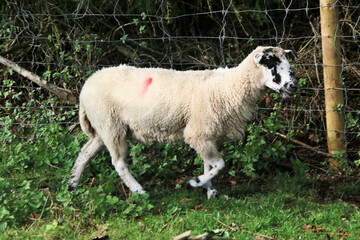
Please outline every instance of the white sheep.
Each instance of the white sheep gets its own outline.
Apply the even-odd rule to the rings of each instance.
[[[116,67],[105,68],[93,74],[85,83],[80,95],[80,123],[82,129],[90,139],[80,152],[73,169],[73,174],[70,182],[69,191],[75,191],[81,175],[89,160],[105,145],[109,151],[112,159],[112,163],[123,181],[130,190],[141,194],[145,192],[141,185],[136,181],[129,171],[126,165],[126,160],[128,148],[126,140],[139,140],[143,142],[163,142],[184,141],[197,151],[204,161],[204,174],[189,180],[188,184],[193,187],[202,187],[206,189],[208,198],[216,196],[217,192],[212,186],[211,181],[225,165],[224,161],[217,150],[217,144],[230,140],[240,140],[245,134],[244,124],[251,119],[257,102],[264,94],[266,86],[280,93],[286,98],[292,96],[297,88],[297,81],[286,56],[291,51],[276,47],[257,47],[239,66],[232,68],[198,71],[179,71],[155,68],[139,68],[123,65]]]

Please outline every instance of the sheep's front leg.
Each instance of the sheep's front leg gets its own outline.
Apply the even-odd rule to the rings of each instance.
[[[205,145],[198,148],[197,151],[204,160],[204,174],[194,178],[188,181],[188,184],[192,187],[202,187],[207,189],[207,196],[209,199],[217,196],[218,192],[212,187],[211,180],[218,174],[220,170],[224,168],[225,164],[224,160],[222,158],[218,152],[214,144],[208,141]]]

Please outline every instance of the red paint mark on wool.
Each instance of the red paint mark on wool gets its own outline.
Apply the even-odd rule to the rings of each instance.
[[[148,89],[149,87],[152,83],[153,79],[150,77],[146,79],[143,86],[142,95],[144,95]]]

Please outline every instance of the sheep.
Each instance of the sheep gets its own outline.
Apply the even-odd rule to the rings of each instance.
[[[265,93],[266,87],[280,93],[284,98],[290,97],[297,91],[297,81],[287,58],[294,55],[291,50],[285,50],[279,47],[256,47],[237,67],[198,71],[180,71],[157,68],[140,68],[124,65],[102,69],[93,74],[85,83],[80,94],[80,102],[79,117],[82,130],[90,139],[81,150],[72,169],[73,173],[69,182],[69,191],[75,191],[81,175],[90,159],[101,149],[105,146],[109,150],[114,167],[125,184],[132,192],[145,193],[143,188],[130,173],[126,165],[126,159],[128,150],[127,141],[137,140],[145,143],[152,142],[166,142],[183,141],[196,151],[204,161],[204,174],[191,179],[186,183],[192,187],[200,187],[205,188],[209,199],[219,194],[212,186],[211,181],[226,164],[217,149],[218,144],[227,141],[241,140],[245,133],[245,123],[251,119],[257,103]]]

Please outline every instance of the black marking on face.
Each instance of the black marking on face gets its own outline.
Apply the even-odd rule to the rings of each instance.
[[[275,68],[275,67],[281,63],[281,60],[273,53],[273,49],[272,48],[268,48],[270,49],[267,49],[263,52],[264,54],[259,62],[259,63],[263,65],[269,69]]]
[[[281,62],[280,58],[275,55],[273,51],[274,51],[273,48],[269,48],[263,51],[264,54],[259,62],[261,64],[269,69],[271,69],[271,72],[273,76],[273,82],[277,84],[280,84],[281,82],[281,77],[279,73],[278,75],[277,68]]]
[[[276,65],[271,71],[272,74],[274,78],[273,77],[273,82],[277,83],[275,84],[280,84],[281,82],[281,77],[277,72],[277,70]]]

